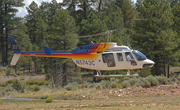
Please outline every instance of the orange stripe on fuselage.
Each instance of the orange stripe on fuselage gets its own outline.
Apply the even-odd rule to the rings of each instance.
[[[21,53],[22,56],[29,56],[44,57],[51,57],[64,58],[68,58],[80,60],[95,60],[103,53],[96,53],[99,52],[103,52],[107,50],[111,45],[113,43],[97,43],[97,46],[96,46],[92,49],[91,50],[89,53],[52,53],[54,52],[50,53],[53,55],[47,55],[44,53],[38,54],[40,53]]]

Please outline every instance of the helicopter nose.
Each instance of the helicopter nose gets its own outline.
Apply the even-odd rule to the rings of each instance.
[[[143,63],[143,68],[152,67],[153,67],[154,63],[152,60],[146,59],[144,65]]]

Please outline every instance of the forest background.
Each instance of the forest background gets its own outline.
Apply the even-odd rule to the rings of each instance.
[[[179,59],[180,53],[179,49],[180,45],[180,0],[138,0],[135,4],[130,0],[65,0],[61,3],[57,3],[57,1],[53,0],[50,2],[42,2],[39,6],[33,1],[26,9],[28,13],[25,17],[14,17],[18,10],[15,8],[24,6],[23,1],[25,0],[1,0],[0,3],[0,63],[1,67],[13,68],[18,75],[20,70],[23,70],[23,74],[33,73],[40,74],[44,73],[50,78],[54,78],[54,80],[62,79],[62,82],[66,82],[69,79],[80,76],[82,72],[89,72],[90,70],[79,68],[70,59],[50,58],[26,57],[21,57],[16,66],[9,66],[12,56],[10,54],[12,51],[10,43],[8,39],[9,36],[13,36],[22,51],[41,51],[43,50],[42,46],[46,46],[50,47],[54,50],[61,50],[63,51],[75,49],[76,47],[88,44],[92,41],[96,43],[101,42],[106,42],[107,36],[91,37],[93,38],[76,39],[77,36],[94,34],[104,32],[110,30],[116,29],[118,30],[110,34],[111,42],[117,42],[118,45],[127,45],[139,50],[146,55],[149,59],[153,60],[155,64],[151,71],[153,75],[159,75],[169,73],[169,67],[174,66],[179,66]],[[35,66],[35,71],[30,70],[33,61]],[[111,71],[106,74],[115,73],[119,73],[116,71]],[[66,83],[61,84],[66,85]]]

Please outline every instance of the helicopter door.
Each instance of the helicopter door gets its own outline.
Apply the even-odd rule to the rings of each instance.
[[[127,68],[132,69],[134,65],[135,67],[137,64],[134,58],[131,53],[132,52],[127,52],[125,53],[127,64]]]
[[[117,54],[116,52],[117,58],[116,66],[120,69],[126,69],[126,62],[125,64],[126,61],[124,57],[123,59],[124,55],[122,52],[118,52]]]
[[[115,67],[116,65],[114,59],[113,53],[105,53],[107,54],[102,54],[103,62],[103,63],[107,63],[107,67]]]

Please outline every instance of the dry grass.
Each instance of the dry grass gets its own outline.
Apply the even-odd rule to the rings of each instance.
[[[165,110],[167,109],[178,110],[180,106],[180,85],[162,85],[150,88],[134,87],[122,89],[117,88],[115,89],[104,89],[86,88],[80,89],[73,91],[68,91],[64,89],[56,89],[52,90],[42,86],[40,91],[38,92],[30,92],[26,91],[26,93],[22,93],[6,96],[3,98],[11,98],[15,97],[24,98],[32,98],[41,99],[41,97],[47,95],[55,100],[59,100],[61,102],[58,102],[46,103],[45,100],[40,100],[33,102],[11,101],[0,101],[0,109],[31,109],[35,109],[48,110],[46,109],[65,110],[83,109],[92,110],[107,110],[111,109],[116,110],[120,109],[125,110],[142,110],[146,109],[155,110]]]
[[[45,110],[49,109],[54,110],[72,110],[77,109],[98,110],[116,110],[120,109],[125,110],[146,110],[144,109],[153,110],[170,110],[168,109],[174,110],[178,110],[180,105],[180,97],[152,97],[138,98],[132,97],[134,98],[120,98],[116,97],[116,98],[103,99],[89,100],[61,100],[60,102],[46,103],[45,101],[35,102],[31,102],[13,101],[8,102],[6,101],[0,103],[0,109],[16,109],[14,110],[21,109],[38,109]]]

